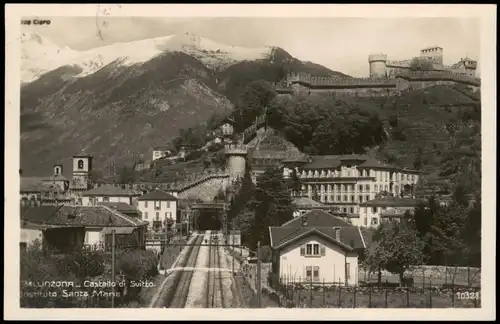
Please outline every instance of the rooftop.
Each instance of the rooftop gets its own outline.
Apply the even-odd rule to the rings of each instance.
[[[135,213],[139,213],[138,209],[134,206],[123,202],[98,202],[98,205],[100,205],[108,207],[116,210],[122,213],[126,214]]]
[[[100,187],[94,188],[82,193],[83,196],[132,196],[136,196],[138,195],[135,191],[127,189],[124,189],[107,184]]]
[[[356,227],[331,214],[321,210],[312,210],[299,217],[297,217],[287,222],[280,227],[269,227],[270,240],[272,248],[280,248],[305,236],[312,235],[318,235],[328,240],[338,243],[344,248],[348,250],[358,249],[366,247],[361,231]],[[340,241],[337,240],[335,227],[340,229]],[[304,226],[302,222],[304,217],[307,218],[307,224]]]
[[[176,197],[162,190],[156,190],[152,191],[143,195],[138,198],[138,200],[142,200],[169,201],[177,201]]]
[[[296,197],[298,198],[294,198],[292,202],[295,207],[300,208],[330,208],[330,207],[325,205],[310,198],[306,197]]]
[[[408,212],[413,213],[413,210],[415,210],[411,207],[394,207],[396,208],[391,208],[387,210],[381,212],[380,216],[389,218],[394,217],[398,218],[399,217],[403,217],[407,211]]]
[[[375,199],[366,202],[360,203],[360,206],[387,207],[414,207],[416,206],[423,201],[417,199],[409,198],[386,197],[383,198]]]
[[[115,210],[105,206],[72,206],[66,205],[64,206],[48,206],[28,207],[21,210],[21,219],[40,225],[80,226],[93,227],[107,227],[111,226],[120,227],[134,227],[146,224],[145,222],[135,218],[127,216]]]
[[[372,168],[396,169],[400,169],[399,167],[381,162],[369,156],[365,155],[351,154],[353,155],[331,155],[311,156],[311,162],[304,165],[302,168],[307,170],[310,169],[329,169],[336,168],[340,167],[343,163],[351,162],[359,167]]]

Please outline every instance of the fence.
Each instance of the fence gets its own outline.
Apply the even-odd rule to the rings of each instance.
[[[277,279],[275,275],[269,275],[269,288],[265,287],[262,291],[278,303],[279,307],[294,308],[453,308],[480,308],[480,289],[475,287],[447,287],[433,284],[431,279],[424,287],[394,287],[394,284],[383,283],[379,286],[372,284],[362,283],[356,286],[346,286],[341,282],[318,282],[314,283],[298,279]]]

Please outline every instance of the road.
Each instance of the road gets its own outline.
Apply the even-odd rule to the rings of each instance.
[[[237,291],[232,269],[232,259],[224,247],[217,244],[224,244],[224,238],[221,232],[206,231],[203,235],[197,235],[191,242],[193,243],[184,248],[185,252],[180,255],[178,262],[174,263],[173,267],[167,270],[169,278],[172,282],[164,287],[167,291],[161,293],[166,296],[161,307],[174,308],[229,308],[242,307],[242,301],[241,294]],[[204,246],[200,244],[210,244],[210,246]]]

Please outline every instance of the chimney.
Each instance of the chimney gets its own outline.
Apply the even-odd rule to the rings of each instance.
[[[302,215],[301,218],[302,223],[302,227],[307,227],[308,223],[307,216]]]
[[[340,242],[340,227],[334,227],[335,235],[335,240]]]

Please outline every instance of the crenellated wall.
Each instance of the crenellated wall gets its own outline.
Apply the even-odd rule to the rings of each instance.
[[[465,84],[476,88],[480,88],[480,80],[474,76],[477,66],[477,62],[469,58],[462,58],[458,63],[451,65],[443,65],[443,49],[438,46],[421,49],[419,58],[429,60],[433,66],[433,71],[415,71],[409,70],[413,59],[401,60],[387,60],[387,55],[383,53],[370,54],[368,58],[370,73],[370,78],[332,77],[317,77],[303,72],[291,73],[281,82],[275,83],[275,89],[279,94],[292,95],[308,95],[312,93],[318,93],[331,92],[341,96],[354,96],[373,97],[398,95],[407,89],[429,87],[440,84]]]
[[[391,72],[390,77],[384,78],[355,78],[313,77],[305,73],[291,73],[284,82],[280,82],[275,84],[276,91],[281,94],[308,95],[316,93],[322,93],[329,92],[339,96],[382,97],[399,95],[404,91],[411,89],[424,88],[444,84],[464,84],[478,88],[480,87],[480,79],[463,73],[445,70],[441,71],[413,71],[402,69],[398,69]]]

